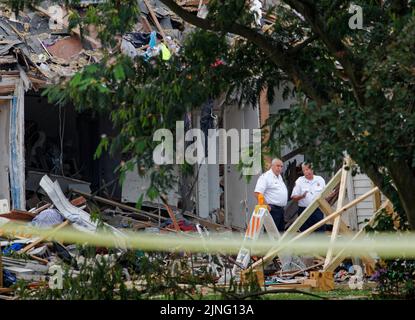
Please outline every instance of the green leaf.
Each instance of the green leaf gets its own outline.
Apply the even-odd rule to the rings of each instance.
[[[136,205],[135,207],[140,210],[141,209],[144,197],[144,193],[143,195],[142,193],[137,201]]]
[[[114,74],[115,78],[117,81],[121,81],[125,79],[125,75],[123,67],[121,64],[117,64],[114,69]]]
[[[157,189],[157,188],[154,187],[154,185],[151,185],[149,189],[147,191],[147,196],[152,200],[156,199],[158,197],[159,193]]]

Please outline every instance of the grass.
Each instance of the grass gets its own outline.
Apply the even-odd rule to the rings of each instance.
[[[370,290],[362,290],[339,289],[331,291],[324,291],[320,292],[316,291],[309,292],[322,298],[320,298],[300,293],[282,293],[265,295],[263,296],[265,300],[320,300],[324,299],[333,300],[371,300],[373,299],[371,295],[372,291]]]

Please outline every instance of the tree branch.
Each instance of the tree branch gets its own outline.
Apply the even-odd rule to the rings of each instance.
[[[283,49],[282,44],[276,43],[274,39],[238,23],[234,23],[228,26],[226,30],[219,26],[209,19],[202,19],[184,9],[173,0],[159,0],[164,4],[174,13],[189,23],[202,29],[219,32],[226,32],[238,35],[253,43],[270,55],[269,58],[279,67],[290,76],[294,84],[299,87],[312,99],[319,105],[327,104],[329,99],[326,95],[318,90],[317,87],[309,77],[299,68],[295,62],[295,55]]]
[[[331,53],[341,64],[352,86],[354,95],[359,105],[362,106],[365,104],[364,91],[364,87],[361,83],[360,68],[355,58],[352,53],[340,39],[334,39],[326,30],[321,16],[317,12],[315,5],[308,2],[297,0],[284,0],[284,2],[291,6],[295,10],[299,12],[307,21],[315,34],[317,34]]]
[[[297,45],[293,47],[288,50],[289,54],[295,54],[302,50],[302,49],[306,47],[311,43],[318,39],[318,36],[316,35],[314,35]]]

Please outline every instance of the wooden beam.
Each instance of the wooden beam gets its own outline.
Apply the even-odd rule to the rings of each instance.
[[[32,221],[33,219],[36,215],[33,213],[25,211],[19,210],[13,210],[8,213],[1,214],[0,217],[6,218],[12,220],[28,221]]]
[[[345,212],[350,208],[354,206],[370,196],[379,189],[376,187],[374,188],[348,204],[337,210],[332,214],[328,216],[309,228],[302,233],[292,239],[291,241],[294,241],[299,239],[305,236],[310,234],[317,229],[322,226],[329,221],[339,216]]]
[[[172,221],[174,227],[176,231],[180,232],[181,230],[178,224],[175,216],[172,210],[168,204],[168,202],[165,196],[164,195],[160,195],[160,197]]]
[[[146,17],[143,15],[142,14],[141,18],[144,29],[145,32],[150,33],[152,30],[151,26],[148,21]]]
[[[346,186],[348,175],[348,170],[345,169],[350,165],[350,158],[347,158],[343,166],[342,170],[342,174],[340,184],[339,195],[338,197],[336,211],[343,207],[345,201],[346,193]],[[339,214],[334,220],[330,241],[329,247],[326,256],[325,263],[323,269],[328,265],[333,257],[333,246],[339,232],[341,221],[341,217]]]
[[[348,223],[352,231],[356,232],[359,230],[358,225],[357,207],[354,207],[349,210],[348,218]],[[351,171],[349,170],[348,174],[347,185],[346,190],[347,188],[347,198],[349,202],[353,201],[355,198],[355,194],[353,178]]]
[[[270,262],[275,256],[277,256],[280,251],[287,247],[292,243],[297,240],[302,238],[310,234],[317,229],[333,219],[347,211],[350,208],[354,206],[370,196],[379,189],[376,187],[341,208],[312,226],[300,234],[293,238],[284,245],[281,245],[277,247],[272,249],[264,258],[256,262],[252,266],[252,268],[257,268],[263,264]],[[285,233],[283,236],[287,234]]]
[[[373,203],[374,211],[377,212],[381,206],[381,192],[379,191],[375,193],[373,197]],[[372,181],[372,186],[374,186],[373,182]]]
[[[70,223],[69,220],[67,220],[60,224],[49,233],[48,234],[41,237],[20,250],[19,249],[19,253],[25,253],[47,239],[47,238],[53,234],[66,226]]]
[[[118,202],[114,201],[101,197],[89,194],[81,191],[75,190],[70,190],[75,193],[83,196],[90,199],[93,199],[99,202],[123,209],[129,211],[134,212],[148,219],[151,217],[157,220],[159,219],[159,216],[155,214],[141,210],[135,208]],[[168,218],[161,216],[160,215],[160,219],[164,221],[168,219]]]
[[[333,272],[323,271],[311,271],[310,274],[310,279],[316,281],[316,289],[322,291],[327,291],[334,290],[334,279]]]
[[[154,21],[155,24],[160,33],[161,34],[166,45],[168,45],[167,39],[163,29],[160,24],[156,15],[153,9],[149,3],[148,0],[143,0],[149,11],[153,21]]]
[[[319,207],[323,213],[327,216],[331,215],[334,211],[330,205],[325,199],[321,198],[318,199],[319,205]],[[347,226],[343,220],[340,220],[340,224],[339,229],[341,233],[346,234],[351,234],[351,231]]]
[[[208,228],[211,228],[215,230],[220,229],[224,229],[231,230],[231,228],[227,227],[227,226],[216,223],[213,222],[199,217],[192,214],[188,212],[184,212],[183,215],[191,218],[196,220],[202,225]],[[240,230],[238,231],[242,231],[244,230]]]
[[[43,264],[46,265],[50,262],[49,261],[45,259],[43,259],[34,255],[30,255],[31,258],[37,261],[38,261]]]
[[[351,242],[355,240],[361,236],[364,232],[366,226],[372,223],[380,212],[384,209],[391,205],[389,200],[388,200],[384,202],[384,203],[374,214],[371,218],[362,228],[359,232],[355,234],[355,236],[351,239],[350,243]],[[347,256],[343,254],[345,250],[343,249],[335,256],[325,268],[326,271],[334,271],[343,260]],[[366,263],[374,263],[374,260],[371,258],[366,258]]]

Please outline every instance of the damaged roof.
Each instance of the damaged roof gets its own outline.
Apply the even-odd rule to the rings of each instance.
[[[63,7],[55,4],[50,1],[43,1],[39,6],[35,6],[32,10],[26,9],[17,16],[5,5],[0,5],[0,94],[6,94],[14,91],[14,81],[22,77],[22,72],[29,82],[29,86],[36,90],[62,77],[70,77],[86,65],[99,61],[102,55],[100,42],[97,38],[97,33],[91,26],[88,31],[88,35],[81,40],[79,29],[68,31],[68,23],[69,12]],[[140,8],[142,13],[133,31],[123,37],[123,41],[131,44],[134,49],[139,51],[143,44],[134,40],[142,38],[146,39],[152,31],[161,32],[176,44],[181,42],[183,26],[182,21],[157,0],[139,1]],[[99,4],[101,0],[81,1],[78,10],[81,15],[86,6]],[[155,26],[159,23],[161,30]],[[158,21],[153,20],[154,15]]]

